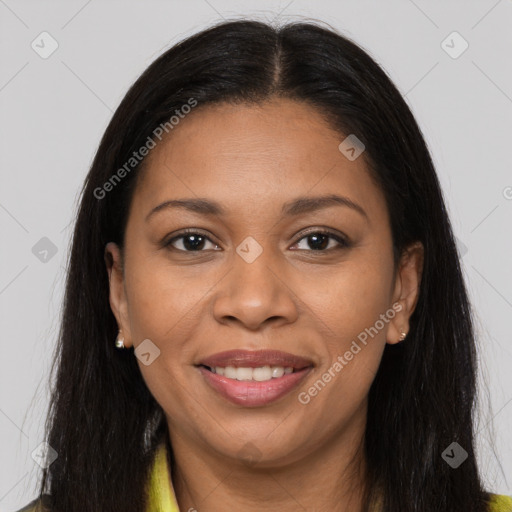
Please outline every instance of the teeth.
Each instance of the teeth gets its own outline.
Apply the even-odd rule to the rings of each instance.
[[[251,368],[247,368],[239,367],[235,369],[236,375],[236,379],[240,381],[251,380],[253,376],[253,372]]]
[[[283,367],[272,367],[272,371],[271,369],[273,379],[274,378],[278,378],[282,376],[285,372]]]
[[[272,379],[281,377],[285,374],[289,374],[293,372],[293,367],[264,366],[256,368],[226,366],[228,367],[219,367],[211,368],[212,372],[226,377],[232,379],[242,381],[247,381],[251,380],[258,381],[267,381]]]
[[[229,366],[224,369],[224,376],[228,377],[226,378],[237,379],[237,372],[236,368],[232,367],[233,366]],[[220,369],[220,367],[215,367],[215,373],[218,373],[218,369]]]

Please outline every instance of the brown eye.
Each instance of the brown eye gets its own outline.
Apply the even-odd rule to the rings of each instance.
[[[323,252],[327,252],[334,249],[346,248],[350,244],[342,237],[329,231],[317,230],[308,233],[299,240],[296,244],[300,243],[302,240],[306,240],[306,247],[298,250],[309,250]]]
[[[202,252],[205,247],[208,243],[212,244],[214,248],[219,247],[211,241],[207,236],[199,232],[189,231],[176,236],[164,244],[166,248],[170,246],[175,249],[179,251],[188,252]],[[176,247],[176,245],[181,245],[181,247]],[[174,244],[179,241],[179,244]]]

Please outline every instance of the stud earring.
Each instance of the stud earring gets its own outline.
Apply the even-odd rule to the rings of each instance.
[[[124,349],[125,348],[124,343],[124,338],[122,337],[121,330],[119,330],[119,332],[116,338],[115,344],[116,348],[120,349]]]
[[[406,333],[402,331],[399,339],[399,342],[402,342],[405,338],[407,335]]]

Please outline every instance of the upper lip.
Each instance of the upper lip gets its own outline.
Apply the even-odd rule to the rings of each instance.
[[[198,365],[204,365],[211,368],[216,367],[225,367],[229,366],[257,368],[263,366],[274,366],[291,367],[298,370],[306,367],[313,366],[313,362],[307,358],[277,350],[260,350],[256,351],[244,350],[230,350],[211,355],[201,360]]]

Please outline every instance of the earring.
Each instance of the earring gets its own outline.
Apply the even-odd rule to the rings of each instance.
[[[399,339],[399,342],[402,342],[405,338],[407,335],[406,333],[402,331]]]
[[[119,332],[116,338],[115,344],[116,348],[120,349],[124,349],[125,348],[124,343],[124,339],[121,334],[121,330],[119,330]]]

